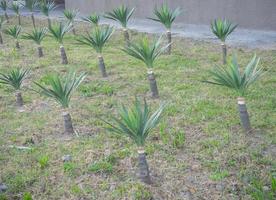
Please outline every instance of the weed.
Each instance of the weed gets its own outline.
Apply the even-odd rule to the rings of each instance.
[[[94,173],[111,173],[113,171],[113,167],[112,163],[111,163],[107,161],[100,161],[96,162],[89,166],[89,171],[90,171]]]
[[[45,155],[42,156],[41,155],[38,159],[38,162],[40,166],[42,169],[46,168],[49,164],[49,156]]]

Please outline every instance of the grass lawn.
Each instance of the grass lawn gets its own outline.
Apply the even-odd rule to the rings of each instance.
[[[14,48],[15,44],[12,39],[4,35],[4,43],[0,51],[0,71],[6,72],[15,67],[31,68],[31,73],[24,86],[23,95],[25,102],[25,112],[18,112],[15,107],[15,98],[12,89],[0,83],[0,181],[8,186],[6,193],[0,193],[0,199],[21,199],[29,194],[35,199],[74,199],[105,199],[161,199],[252,199],[257,187],[269,191],[271,174],[276,173],[276,51],[240,48],[229,48],[229,54],[238,54],[238,59],[242,66],[248,63],[255,53],[261,57],[261,63],[268,72],[252,87],[246,97],[248,109],[254,131],[250,134],[245,134],[241,128],[236,102],[237,94],[227,89],[203,83],[202,80],[209,79],[208,70],[221,63],[221,48],[219,44],[175,38],[172,55],[162,55],[155,64],[155,72],[160,94],[160,99],[151,100],[145,65],[127,55],[120,50],[124,45],[123,37],[120,31],[116,31],[103,52],[109,78],[102,78],[97,65],[97,55],[92,48],[78,45],[71,33],[65,37],[64,45],[70,65],[60,65],[59,46],[53,38],[47,37],[42,44],[46,56],[40,60],[37,56],[36,46],[30,41],[20,41],[22,47],[19,51]],[[116,115],[117,108],[121,103],[128,104],[134,101],[135,96],[146,99],[155,110],[163,101],[169,102],[160,124],[149,137],[146,148],[153,184],[149,186],[139,182],[136,177],[137,159],[136,146],[128,138],[116,135],[105,129],[106,125],[99,118],[109,119],[111,115]],[[63,134],[63,121],[60,106],[51,100],[43,97],[32,90],[37,88],[32,81],[45,83],[51,74],[63,74],[73,69],[79,72],[87,72],[88,76],[72,98],[70,110],[78,136],[70,136]],[[31,31],[32,27],[30,18],[23,18],[23,32]],[[78,23],[77,33],[82,33],[90,28],[87,24]],[[132,31],[131,35],[133,40],[138,40],[143,34]],[[62,157],[68,154],[72,155],[72,161],[63,163]],[[18,150],[10,145],[31,147],[31,150]],[[47,21],[39,21],[39,26],[47,26]],[[14,18],[10,25],[18,22]]]

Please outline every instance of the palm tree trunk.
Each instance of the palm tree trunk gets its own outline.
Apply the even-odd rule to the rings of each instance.
[[[33,12],[31,14],[32,23],[34,28],[36,28],[35,20]]]
[[[153,98],[158,98],[159,96],[158,88],[157,85],[154,73],[152,73],[154,72],[150,70],[149,72],[148,70],[148,78],[149,82],[152,95]]]
[[[8,24],[9,22],[9,18],[7,12],[5,10],[5,17]]]
[[[128,46],[130,41],[130,37],[127,29],[125,29],[127,28],[123,29],[124,36],[124,40],[125,40],[127,46]]]
[[[22,95],[20,91],[16,91],[16,95],[15,93],[16,99],[16,103],[17,107],[21,108],[23,105],[23,100]]]
[[[18,40],[16,40],[16,48],[19,49],[20,49],[20,45]]]
[[[70,114],[67,112],[63,112],[62,115],[63,115],[64,123],[64,129],[66,134],[73,134],[74,132],[73,126],[72,124],[72,120]]]
[[[21,27],[21,17],[19,13],[18,16],[18,23]]]
[[[148,165],[145,152],[143,149],[139,149],[141,150],[138,150],[138,176],[141,181],[147,184],[151,184],[152,182],[150,176],[149,168]]]
[[[68,64],[68,60],[67,57],[66,52],[63,45],[60,46],[60,51],[62,62],[62,64]]]
[[[99,64],[99,68],[101,72],[102,77],[107,77],[107,75],[104,61],[103,57],[100,55],[98,56]]]
[[[0,31],[0,44],[4,44],[3,43],[2,33]]]
[[[245,99],[241,97],[239,97],[238,100],[238,106],[240,117],[241,122],[244,129],[247,133],[251,132],[252,129],[251,128],[250,122],[249,115],[247,111],[246,102],[245,104]]]
[[[166,53],[170,55],[171,53],[172,43],[171,45],[172,41],[172,35],[170,30],[168,30],[166,36],[167,34],[167,42],[169,46],[168,47]]]
[[[223,43],[221,44],[222,48],[222,54],[223,58],[222,56],[223,60],[223,64],[225,65],[227,62],[227,47],[225,43]]]
[[[47,18],[48,24],[48,28],[52,27],[51,26],[51,21],[50,17]]]
[[[44,56],[42,47],[40,46],[37,47],[38,53],[38,57],[40,58]]]
[[[77,35],[76,32],[73,22],[72,25],[72,31],[75,36]]]

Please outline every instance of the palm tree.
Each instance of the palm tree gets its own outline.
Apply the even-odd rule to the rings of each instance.
[[[76,73],[75,72],[71,72],[66,75],[67,76],[61,77],[57,75],[55,76],[51,76],[48,81],[48,87],[40,84],[36,82],[34,83],[41,89],[40,93],[45,96],[51,98],[61,105],[64,111],[62,114],[64,119],[64,125],[65,133],[69,134],[73,134],[74,132],[73,126],[72,123],[71,116],[68,111],[71,98],[72,94],[78,87],[85,78],[87,74],[83,73],[77,77]]]
[[[168,45],[167,52],[169,54],[171,54],[171,50],[172,36],[171,31],[172,25],[178,15],[179,16],[181,13],[181,9],[179,8],[174,9],[176,10],[172,10],[167,6],[169,5],[163,4],[158,10],[157,6],[154,10],[154,16],[155,14],[156,18],[149,18],[155,21],[159,22],[163,24],[167,30],[167,38],[169,46]]]
[[[86,22],[90,23],[92,25],[99,26],[100,16],[95,13],[93,14],[92,14],[89,16],[81,18]]]
[[[8,4],[7,6],[7,1],[6,0],[2,0],[0,3],[0,6],[3,11],[7,22],[9,23],[9,18],[7,12]]]
[[[69,32],[71,30],[72,26],[71,24],[67,24],[59,23],[60,24],[51,25],[49,28],[49,30],[52,35],[60,45],[60,52],[61,54],[62,64],[68,64],[68,61],[65,49],[63,45],[63,41],[65,34]]]
[[[48,27],[52,26],[51,25],[50,14],[55,8],[56,10],[56,6],[54,2],[52,1],[42,1],[40,6],[41,10],[42,13],[47,17],[48,23]]]
[[[31,13],[31,16],[33,27],[36,28],[35,20],[34,15],[34,10],[38,5],[38,0],[25,0],[25,5]]]
[[[231,63],[230,62],[228,70],[223,67],[218,67],[211,71],[210,74],[214,80],[210,81],[205,81],[205,82],[226,87],[236,91],[239,95],[238,100],[238,104],[241,122],[246,132],[250,132],[251,130],[250,122],[245,102],[244,96],[250,86],[256,81],[260,78],[260,76],[264,74],[263,68],[258,66],[260,59],[255,55],[247,65],[245,68],[244,72],[241,72],[236,57],[234,56]]]
[[[20,109],[23,105],[23,100],[21,92],[22,84],[23,82],[27,77],[30,72],[30,71],[28,68],[27,70],[21,69],[13,69],[15,70],[11,70],[8,74],[0,73],[0,83],[11,86],[13,87],[15,91],[16,100],[16,104]]]
[[[77,18],[78,12],[77,10],[69,10],[65,9],[63,13],[65,17],[68,21],[71,25],[72,23],[72,30],[74,35],[76,35],[76,32],[74,27],[74,23],[76,16]]]
[[[231,22],[227,20],[226,20],[217,19],[212,22],[211,23],[211,29],[213,33],[217,36],[217,38],[221,40],[222,44],[223,60],[223,64],[226,64],[227,60],[227,47],[225,42],[228,36],[236,29],[238,25]]]
[[[4,44],[3,43],[2,33],[4,24],[7,22],[6,19],[5,20],[3,16],[1,16],[0,19],[0,44]]]
[[[18,18],[18,25],[22,26],[21,25],[21,19],[20,10],[23,6],[20,2],[16,1],[13,1],[12,5],[11,3],[11,8],[15,13]]]
[[[43,50],[41,46],[41,43],[42,41],[46,36],[48,29],[46,28],[43,28],[39,29],[34,29],[31,33],[27,33],[21,37],[24,39],[29,40],[30,40],[34,41],[37,45],[38,55],[39,57],[43,57]]]
[[[123,104],[119,111],[119,118],[113,117],[113,122],[109,122],[103,121],[110,126],[108,129],[113,132],[118,134],[127,136],[135,142],[138,147],[138,156],[139,178],[142,182],[149,184],[151,183],[149,168],[147,163],[146,154],[144,148],[146,140],[148,136],[152,129],[156,127],[159,122],[161,118],[161,115],[165,107],[165,104],[163,104],[150,116],[151,110],[146,101],[142,104],[137,98],[132,107],[126,108]]]
[[[161,36],[158,40],[155,40],[152,44],[147,37],[144,37],[144,38],[137,43],[137,44],[133,43],[129,43],[129,46],[127,46],[122,50],[125,52],[129,55],[144,62],[148,68],[148,78],[153,99],[154,98],[158,98],[159,94],[156,81],[155,76],[153,72],[153,67],[155,59],[159,56],[168,48],[169,44],[166,45],[162,47],[161,48],[162,38]]]
[[[86,45],[91,47],[95,49],[98,54],[99,66],[100,72],[101,70],[102,77],[107,77],[107,75],[104,60],[102,54],[103,48],[106,43],[110,38],[113,33],[113,28],[108,26],[106,27],[95,27],[90,34],[88,32],[87,36],[82,36],[76,40],[81,44]]]
[[[14,38],[16,42],[16,48],[18,49],[20,48],[19,39],[20,34],[22,29],[21,26],[17,25],[14,26],[6,29],[3,31],[3,32],[8,35]]]
[[[123,28],[124,36],[125,40],[127,43],[128,44],[130,40],[128,31],[127,26],[129,20],[133,14],[135,9],[134,8],[130,9],[127,7],[123,5],[115,9],[111,12],[107,12],[104,16],[106,18],[119,22]]]

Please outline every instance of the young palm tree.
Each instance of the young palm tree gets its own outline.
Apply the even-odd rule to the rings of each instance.
[[[159,94],[157,85],[154,73],[153,72],[153,67],[155,59],[159,56],[168,48],[169,44],[165,46],[161,47],[162,40],[162,36],[157,40],[156,40],[152,43],[147,39],[149,38],[144,37],[144,38],[137,43],[137,44],[133,43],[129,43],[129,45],[125,47],[126,48],[122,50],[125,52],[129,55],[140,60],[145,63],[148,68],[148,78],[153,99],[154,98],[158,98]]]
[[[180,8],[176,8],[175,10],[168,9],[170,8],[165,4],[163,4],[158,10],[157,6],[154,10],[154,16],[155,14],[156,18],[149,18],[155,21],[159,22],[163,24],[167,30],[167,38],[169,46],[168,45],[167,52],[169,54],[171,54],[171,50],[172,36],[171,31],[172,25],[176,18],[178,16],[181,14],[181,10]]]
[[[9,23],[9,18],[7,12],[8,4],[7,6],[7,1],[6,0],[2,0],[0,3],[0,6],[3,11],[7,22]]]
[[[238,104],[241,122],[246,132],[250,132],[251,130],[250,122],[245,102],[245,100],[244,96],[248,89],[260,76],[264,74],[263,68],[258,66],[260,60],[261,59],[256,57],[256,54],[245,68],[244,72],[241,72],[236,57],[233,57],[232,61],[229,65],[229,68],[227,69],[223,67],[218,67],[211,71],[210,73],[213,79],[212,81],[205,81],[205,82],[213,84],[227,87],[236,91],[239,95],[238,100]]]
[[[41,94],[45,95],[45,96],[53,99],[58,103],[61,105],[64,110],[64,111],[62,115],[64,119],[64,125],[65,133],[69,134],[73,134],[74,132],[73,126],[72,123],[71,116],[68,111],[71,98],[72,94],[78,87],[85,78],[87,74],[83,73],[77,77],[76,73],[70,73],[65,76],[66,77],[53,76],[49,78],[48,87],[42,85],[36,82],[35,83],[41,90]]]
[[[48,22],[48,27],[52,26],[51,25],[50,13],[55,9],[56,9],[56,6],[54,2],[52,1],[42,1],[40,5],[41,11],[47,18]]]
[[[127,43],[128,44],[130,40],[128,31],[127,26],[129,20],[133,14],[135,9],[134,8],[130,9],[127,7],[123,5],[115,9],[111,12],[106,13],[104,16],[106,18],[119,22],[123,28],[124,36],[125,40]]]
[[[95,13],[93,14],[92,14],[89,16],[81,18],[86,22],[90,23],[90,24],[95,26],[99,26],[100,16]]]
[[[34,13],[34,9],[38,6],[38,0],[25,0],[25,5],[27,9],[31,12],[31,16],[33,27],[36,28]]]
[[[78,12],[77,10],[64,10],[63,14],[64,14],[65,17],[72,26],[72,30],[74,35],[76,35],[76,32],[74,27],[74,23],[76,16],[77,18]]]
[[[71,24],[67,24],[59,23],[60,24],[51,25],[49,28],[49,30],[52,35],[60,45],[60,52],[61,54],[62,64],[68,64],[68,61],[65,49],[63,45],[63,41],[65,34],[69,32],[71,30],[72,26]]]
[[[28,68],[28,70],[18,69],[13,69],[15,70],[11,70],[8,74],[0,73],[0,83],[11,86],[15,89],[16,103],[16,104],[20,109],[23,105],[23,100],[21,92],[22,84],[23,82],[27,77],[30,71]]]
[[[48,29],[46,28],[43,28],[39,29],[34,29],[31,33],[27,33],[21,37],[24,39],[29,40],[30,40],[34,41],[37,45],[38,55],[39,57],[43,57],[44,53],[43,55],[43,50],[41,46],[41,43],[42,41],[46,36]]]
[[[0,44],[4,44],[3,43],[2,33],[4,24],[7,22],[6,19],[5,20],[3,16],[1,16],[0,19]]]
[[[81,44],[86,45],[91,47],[95,49],[98,54],[99,66],[100,72],[101,70],[102,77],[107,77],[106,69],[104,61],[102,54],[103,48],[106,43],[110,38],[113,33],[113,28],[108,26],[106,27],[95,27],[90,34],[88,32],[87,36],[82,36],[76,40]]]
[[[16,48],[18,49],[20,48],[19,39],[20,34],[22,29],[21,27],[22,26],[16,25],[15,26],[5,29],[3,32],[8,35],[14,38],[16,43]]]
[[[231,22],[227,20],[226,20],[217,19],[212,22],[211,23],[211,28],[213,33],[221,40],[222,44],[221,43],[223,55],[223,64],[226,64],[227,60],[227,47],[225,42],[228,36],[236,29],[238,25]]]
[[[151,111],[146,101],[144,101],[144,106],[137,98],[133,106],[127,109],[123,104],[119,111],[119,118],[113,117],[113,122],[115,125],[109,122],[104,121],[110,126],[109,130],[115,133],[127,136],[135,142],[138,147],[138,155],[139,155],[138,159],[139,165],[138,163],[139,171],[138,176],[141,181],[150,185],[151,181],[150,174],[145,152],[144,148],[146,140],[148,136],[152,129],[156,127],[159,122],[161,118],[161,115],[165,107],[165,104],[163,104],[150,116]]]
[[[23,6],[20,2],[16,1],[13,1],[12,5],[11,3],[11,8],[15,13],[18,18],[18,25],[21,26],[21,17],[20,10]]]

